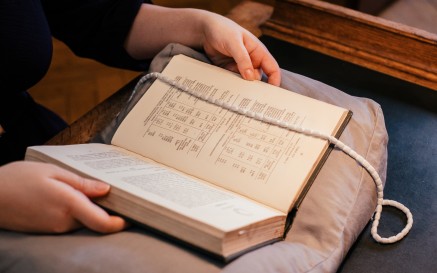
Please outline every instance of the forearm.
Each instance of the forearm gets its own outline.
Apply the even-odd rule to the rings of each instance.
[[[202,48],[204,36],[203,33],[203,26],[209,16],[215,16],[208,12],[203,10],[191,9],[176,9],[146,4],[143,4],[138,13],[133,24],[130,32],[126,40],[125,47],[127,51],[133,58],[140,59],[144,59],[153,57],[163,48],[168,44],[173,42],[182,44],[194,48]]]

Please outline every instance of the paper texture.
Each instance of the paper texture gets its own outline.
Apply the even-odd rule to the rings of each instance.
[[[162,163],[258,201],[287,213],[321,156],[321,151],[327,148],[327,142],[290,131],[245,117],[193,97],[157,80],[152,85],[122,123],[115,134],[112,143],[138,153]],[[249,110],[305,127],[331,134],[335,131],[346,112],[344,109],[311,99],[259,81],[244,81],[236,74],[186,57],[182,55],[174,56],[162,74],[196,91]]]

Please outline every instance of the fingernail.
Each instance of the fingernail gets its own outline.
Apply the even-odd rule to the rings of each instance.
[[[102,182],[97,182],[94,184],[94,188],[98,191],[108,191],[110,187],[109,185]]]
[[[253,69],[246,69],[244,72],[244,78],[247,80],[252,80],[256,79],[254,77],[254,73]]]

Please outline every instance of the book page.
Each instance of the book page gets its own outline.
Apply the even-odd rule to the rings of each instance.
[[[275,216],[284,214],[230,192],[199,181],[192,177],[186,176],[171,170],[145,158],[115,146],[95,143],[93,144],[83,144],[60,146],[38,146],[29,148],[47,155],[83,173],[105,182],[124,191],[160,206],[198,221],[210,225],[223,231],[230,231]],[[31,160],[39,157],[33,152],[28,152],[27,158]]]
[[[243,195],[285,212],[289,210],[327,146],[327,142],[268,124],[234,113],[191,96],[158,80],[157,79],[124,120],[114,136],[112,143],[184,172]],[[257,113],[329,134],[333,134],[348,111],[259,81],[247,81],[233,73],[189,58],[182,55],[174,57],[164,70],[164,75],[196,91]]]

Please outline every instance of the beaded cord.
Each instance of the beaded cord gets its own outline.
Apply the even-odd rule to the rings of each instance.
[[[371,229],[371,234],[375,241],[384,244],[394,243],[399,241],[407,235],[411,229],[413,224],[413,217],[409,209],[399,202],[392,200],[383,199],[383,187],[382,182],[377,172],[371,164],[363,157],[357,153],[351,148],[336,138],[318,131],[298,126],[266,116],[260,113],[251,112],[244,108],[240,108],[218,99],[210,98],[203,94],[198,94],[186,86],[181,85],[177,82],[168,78],[157,72],[153,72],[143,76],[138,82],[134,89],[134,93],[147,81],[151,79],[158,79],[163,82],[206,102],[216,105],[233,112],[264,122],[271,124],[306,135],[326,140],[334,145],[356,161],[368,171],[375,183],[377,192],[377,205],[374,213],[372,226]],[[391,206],[396,208],[403,212],[407,218],[407,223],[401,232],[396,235],[387,238],[381,237],[378,233],[378,228],[381,216],[383,206]]]

